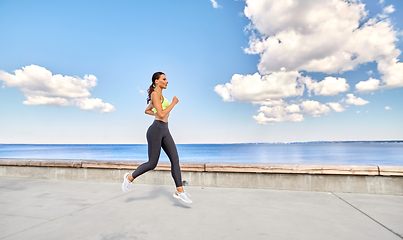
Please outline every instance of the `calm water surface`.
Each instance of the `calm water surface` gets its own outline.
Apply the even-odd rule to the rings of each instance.
[[[303,164],[367,165],[396,165],[403,166],[403,142],[399,142],[342,142],[322,143],[262,144],[178,144],[177,146],[181,162],[198,162],[257,163]],[[27,144],[0,144],[0,158],[23,158],[46,159],[71,159],[94,160],[120,161],[124,160],[135,161],[147,161],[147,145],[141,144],[126,145],[116,144],[107,145],[99,144]],[[162,150],[160,161],[165,162],[170,161]]]

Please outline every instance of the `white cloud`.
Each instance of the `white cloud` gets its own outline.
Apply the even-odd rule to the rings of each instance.
[[[385,14],[389,14],[394,12],[395,10],[393,5],[390,5],[388,6],[383,9],[383,13]]]
[[[252,116],[257,122],[257,123],[265,125],[270,124],[277,122],[299,122],[304,120],[303,115],[311,115],[314,117],[319,117],[324,114],[324,115],[331,114],[331,109],[326,105],[329,105],[334,111],[339,112],[346,111],[339,103],[328,102],[330,103],[323,104],[319,102],[310,100],[301,100],[301,102],[297,104],[289,104],[281,100],[282,101],[271,101],[265,102],[271,105],[264,105],[260,107],[258,111],[260,113],[256,116]]]
[[[336,95],[339,93],[344,92],[349,90],[349,86],[347,83],[346,79],[343,78],[327,77],[325,79],[319,82],[317,82],[309,78],[305,78],[305,83],[309,92],[314,91],[315,95],[332,96]]]
[[[292,122],[299,122],[304,120],[303,116],[300,112],[300,109],[298,105],[294,104],[292,105],[287,105],[270,107],[266,106],[261,106],[259,110],[258,109],[259,114],[257,116],[253,116],[254,119],[260,124],[266,125],[267,124],[271,124],[274,122],[283,122],[287,121]]]
[[[229,83],[227,83],[223,85],[217,85],[214,90],[217,93],[222,97],[224,102],[234,101],[234,100],[231,96],[231,91],[232,85]]]
[[[253,106],[254,105],[259,104],[259,105],[272,106],[280,106],[285,105],[285,104],[284,100],[280,99],[279,100],[275,100],[259,101],[252,101]]]
[[[388,61],[383,61],[379,62],[378,67],[378,71],[384,74],[382,78],[383,82],[386,84],[380,87],[387,89],[403,87],[403,63],[399,62],[397,58],[393,58]],[[400,50],[399,53],[400,55]]]
[[[298,71],[303,70],[311,72],[339,73],[355,69],[358,65],[374,61],[379,65],[386,65],[378,68],[383,75],[382,79],[390,88],[403,86],[403,79],[392,84],[387,82],[392,78],[396,78],[402,69],[397,59],[400,53],[395,44],[397,41],[396,32],[388,19],[380,20],[376,18],[369,19],[365,22],[367,11],[361,1],[325,0],[307,0],[285,1],[261,0],[248,0],[244,13],[251,21],[249,28],[258,32],[260,34],[252,34],[246,53],[255,54],[260,54],[261,58],[258,67],[260,74],[268,74],[284,67],[289,71]],[[390,12],[393,7],[388,6],[385,11]]]
[[[230,82],[223,85],[217,85],[214,90],[222,97],[224,101],[234,101],[236,100],[240,102],[254,102],[272,100],[276,100],[289,97],[301,96],[304,91],[303,78],[299,72],[274,72],[272,74],[260,76],[259,72],[252,75],[246,75],[234,74]]]
[[[29,105],[39,105],[58,106],[69,106],[70,104],[70,103],[67,99],[59,97],[53,97],[35,96],[27,96],[26,94],[27,100],[22,102],[24,103],[22,104]]]
[[[316,101],[310,100],[306,100],[308,101],[304,101],[300,104],[302,108],[302,109],[301,113],[306,114],[313,115],[314,117],[318,117],[322,114],[328,115],[327,114],[331,113],[331,109],[327,106],[326,105]]]
[[[356,91],[362,93],[367,93],[372,92],[379,89],[387,89],[398,88],[403,87],[403,63],[399,62],[397,58],[390,58],[392,59],[379,61],[378,66],[378,71],[383,74],[382,84],[380,80],[371,78],[366,81],[361,81],[354,87],[358,90]]]
[[[370,78],[369,80],[365,81],[361,81],[355,85],[355,87],[359,93],[367,93],[372,92],[380,88],[380,81],[377,79]]]
[[[216,86],[215,91],[226,101],[250,102],[261,105],[258,115],[253,117],[261,124],[285,121],[297,122],[303,120],[303,114],[309,114],[315,116],[328,114],[332,111],[341,112],[346,110],[338,103],[322,103],[315,101],[307,101],[299,103],[300,112],[292,118],[285,108],[289,105],[283,99],[293,97],[302,97],[306,85],[309,97],[313,94],[323,96],[333,96],[350,90],[348,79],[328,76],[319,82],[308,76],[310,72],[320,72],[330,74],[337,74],[357,69],[359,65],[375,61],[380,76],[379,80],[372,77],[355,85],[356,92],[367,93],[380,89],[385,89],[403,87],[403,65],[398,58],[401,52],[396,46],[397,34],[387,15],[395,10],[393,5],[383,8],[383,19],[379,15],[368,19],[368,12],[361,0],[299,0],[287,1],[265,0],[247,0],[244,12],[246,17],[250,18],[250,24],[245,27],[245,31],[251,34],[248,46],[243,50],[249,54],[259,54],[258,72],[253,75],[244,75],[234,74],[230,82]],[[370,102],[348,93],[347,104],[364,105]],[[373,74],[372,69],[368,74]]]
[[[329,102],[330,103],[326,103],[336,112],[341,112],[345,111],[345,107],[344,109],[339,103]]]
[[[108,103],[103,103],[101,99],[97,98],[90,98],[92,99],[86,98],[80,98],[74,100],[76,106],[83,110],[92,110],[96,109],[100,110],[101,113],[111,112],[115,111],[115,107]]]
[[[213,4],[213,8],[217,8],[215,9],[220,8],[223,6],[218,5],[218,4],[215,0],[211,0],[209,1]]]
[[[65,76],[58,74],[54,75],[48,70],[42,67],[34,65],[30,65],[14,71],[14,75],[0,70],[0,79],[6,87],[18,87],[26,96],[35,97],[39,96],[42,97],[51,97],[72,98],[87,97],[91,95],[89,91],[97,84],[97,78],[92,75],[85,75],[83,79],[77,77]]]
[[[245,51],[252,54],[261,54],[261,60],[258,66],[259,70],[263,75],[284,67],[292,71],[302,70],[334,73],[353,69],[357,65],[361,58],[356,51],[359,44],[354,42],[358,39],[353,39],[357,34],[358,27],[367,14],[363,4],[357,3],[351,3],[340,0],[335,1],[321,0],[277,1],[267,0],[246,1],[245,15],[251,20],[253,28],[263,35],[261,38],[254,36],[250,39],[250,46]],[[352,42],[354,46],[349,46]]]
[[[387,110],[391,110],[391,107],[387,106],[384,108]]]
[[[82,109],[89,110],[98,109],[102,112],[111,112],[116,109],[109,103],[103,103],[101,99],[90,99],[91,93],[88,91],[97,85],[97,78],[93,75],[85,75],[83,80],[82,78],[70,76],[63,76],[59,74],[54,75],[48,70],[46,68],[35,65],[30,65],[14,71],[14,75],[1,70],[0,71],[0,79],[6,87],[18,87],[21,92],[23,92],[27,100],[22,104],[31,105],[66,106],[77,105]]]
[[[369,101],[367,101],[361,98],[357,97],[356,97],[352,94],[347,94],[348,99],[346,101],[347,104],[358,105],[364,105],[369,103]]]

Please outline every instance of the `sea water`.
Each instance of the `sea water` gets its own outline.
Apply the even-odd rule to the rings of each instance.
[[[403,166],[403,141],[374,141],[370,142],[318,142],[296,143],[262,143],[254,144],[250,143],[242,144],[176,144],[181,162],[208,163],[244,163],[291,164],[305,165],[309,164],[332,165],[390,165]],[[148,149],[146,144],[0,144],[0,158],[58,159],[94,160],[117,161],[134,161],[143,162],[147,161],[147,157]],[[170,162],[165,153],[161,150],[160,162]]]

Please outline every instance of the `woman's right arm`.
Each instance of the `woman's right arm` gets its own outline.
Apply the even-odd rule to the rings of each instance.
[[[170,113],[170,112],[173,108],[179,101],[176,97],[176,95],[173,99],[172,102],[167,108],[163,110],[162,107],[162,105],[160,97],[157,93],[153,92],[151,96],[154,104],[154,106],[157,112],[156,114],[163,118]]]

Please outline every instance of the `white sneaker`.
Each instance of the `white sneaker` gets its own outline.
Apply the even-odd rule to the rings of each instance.
[[[173,195],[173,197],[178,198],[176,199],[181,199],[183,201],[187,203],[192,203],[193,201],[188,197],[191,197],[190,194],[189,194],[184,190],[185,191],[181,192],[176,191]]]
[[[124,180],[122,184],[122,191],[126,193],[130,192],[131,190],[131,184],[133,183],[128,180],[129,173],[126,173],[124,176]]]

